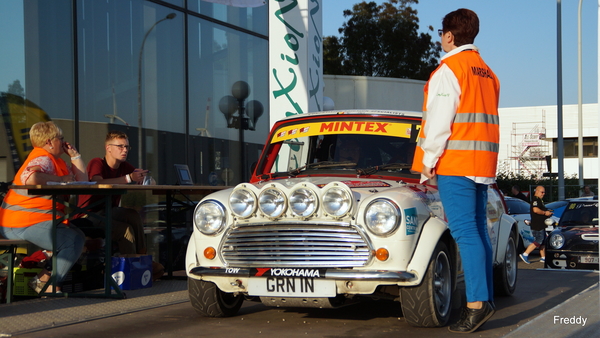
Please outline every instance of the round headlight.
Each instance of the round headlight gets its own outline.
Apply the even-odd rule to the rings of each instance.
[[[318,199],[314,191],[306,188],[298,188],[292,192],[290,196],[289,201],[290,210],[296,215],[302,217],[307,217],[312,215],[316,211]]]
[[[565,238],[562,234],[558,233],[554,233],[553,235],[552,233],[548,240],[549,245],[553,248],[558,249],[562,248],[565,242]]]
[[[352,204],[352,199],[350,194],[348,191],[338,187],[334,187],[327,190],[323,195],[323,207],[326,212],[330,215],[336,217],[342,217],[350,211]]]
[[[365,223],[370,231],[377,235],[383,236],[391,233],[396,230],[401,220],[401,212],[396,204],[388,200],[378,199],[370,203],[367,208],[365,214]]]
[[[211,200],[209,201],[203,202],[196,207],[194,214],[194,223],[196,227],[202,234],[209,235],[217,234],[224,226],[226,219],[225,209],[222,204],[216,201]]]
[[[253,192],[249,190],[245,189],[237,189],[232,192],[229,198],[229,204],[232,212],[237,216],[241,218],[245,218],[250,216],[254,212],[256,203],[256,198]]]
[[[268,217],[274,218],[282,215],[285,211],[286,203],[286,199],[284,194],[280,190],[273,188],[267,188],[260,193],[259,200],[259,207],[262,212]]]

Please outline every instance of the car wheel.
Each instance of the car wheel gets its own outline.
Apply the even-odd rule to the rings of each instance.
[[[215,317],[226,317],[235,315],[239,311],[244,299],[242,295],[235,295],[231,293],[227,293],[220,291],[214,283],[188,278],[188,289],[190,302],[194,309],[202,316]]]
[[[505,256],[503,262],[498,266],[494,272],[494,284],[495,294],[501,296],[509,296],[513,294],[516,288],[518,271],[517,256],[517,251],[516,236],[512,230],[507,241]]]
[[[426,275],[420,286],[401,288],[401,303],[403,315],[406,321],[412,326],[425,327],[438,327],[446,325],[450,316],[452,295],[452,270],[449,252],[445,243],[439,242],[436,247],[430,261]]]

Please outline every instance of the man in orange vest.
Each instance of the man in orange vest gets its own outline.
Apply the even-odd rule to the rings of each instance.
[[[442,22],[443,29],[438,31],[443,49],[447,54],[443,56],[437,69],[433,72],[424,88],[423,120],[413,163],[413,170],[422,173],[422,182],[429,180],[432,185],[436,177],[440,195],[445,211],[451,233],[459,247],[464,270],[467,304],[458,322],[448,327],[451,332],[468,333],[475,331],[493,315],[495,308],[493,301],[493,253],[487,229],[486,210],[488,185],[495,183],[496,168],[499,144],[499,122],[498,118],[499,82],[496,76],[483,60],[473,42],[479,31],[479,19],[473,11],[466,9],[459,9],[446,15]]]

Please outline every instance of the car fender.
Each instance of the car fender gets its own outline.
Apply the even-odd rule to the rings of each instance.
[[[503,214],[500,221],[500,226],[498,232],[498,241],[496,249],[496,253],[494,259],[494,265],[498,264],[504,261],[506,250],[507,242],[511,232],[518,228],[516,220],[512,217],[506,214]],[[516,234],[520,236],[517,229]]]
[[[197,252],[196,249],[195,232],[193,232],[187,246],[185,261],[186,273],[190,271],[194,267],[198,266],[198,261],[196,256]],[[193,278],[199,279],[199,278],[192,274],[187,273],[188,277]]]
[[[426,273],[433,252],[439,240],[448,229],[447,224],[442,220],[436,217],[431,217],[426,222],[421,233],[415,250],[407,269],[407,271],[415,273],[418,278],[411,285],[419,285]]]

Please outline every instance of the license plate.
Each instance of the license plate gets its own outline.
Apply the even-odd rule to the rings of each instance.
[[[248,293],[252,296],[274,296],[297,297],[336,297],[336,288],[335,281],[323,279],[307,277],[268,277],[266,278],[250,278],[248,282]]]
[[[589,264],[599,264],[599,257],[595,257],[591,256],[581,257],[580,255],[579,260],[580,263]]]

